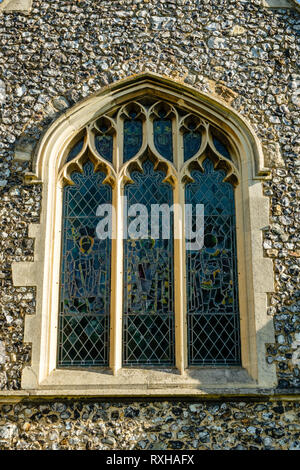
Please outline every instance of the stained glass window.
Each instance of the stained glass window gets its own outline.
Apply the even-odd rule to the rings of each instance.
[[[186,132],[185,131],[183,135],[184,151],[184,161],[186,161],[193,157],[199,150],[200,148],[202,139],[201,132],[197,130],[194,130],[192,124],[191,124]]]
[[[84,173],[72,173],[73,185],[69,185],[64,188],[63,213],[63,227],[60,308],[59,320],[60,324],[58,362],[62,366],[108,366],[108,346],[110,302],[110,239],[100,240],[96,235],[96,229],[99,219],[96,215],[98,204],[111,202],[111,188],[107,185],[102,184],[105,175],[101,173],[94,173],[94,168],[92,162],[87,162],[84,166]]]
[[[124,241],[124,275],[123,338],[123,365],[174,365],[174,310],[173,287],[174,266],[173,251],[173,223],[171,219],[171,237],[167,239],[160,238],[128,239]],[[133,172],[131,176],[135,183],[126,185],[125,191],[128,206],[136,203],[145,205],[150,215],[151,212],[151,204],[172,204],[172,187],[167,183],[161,183],[165,176],[162,172],[155,171],[152,163],[148,160],[143,166],[143,173]],[[128,218],[128,228],[130,228],[130,218]]]
[[[100,118],[97,123],[96,128],[98,132],[95,138],[95,145],[96,149],[101,156],[112,164],[113,156],[113,133],[114,131],[112,127],[111,123],[108,119],[104,118]]]
[[[165,110],[162,106],[158,112],[160,118],[154,119],[153,123],[154,143],[156,148],[161,155],[168,160],[171,161],[173,160],[173,146],[172,125],[172,121],[167,115]]]
[[[84,141],[84,139],[82,138],[72,147],[67,156],[66,161],[67,162],[71,161],[72,160],[77,156],[83,147]]]
[[[99,135],[95,137],[95,145],[97,150],[101,156],[110,162],[112,162],[113,154],[113,136],[111,135]]]
[[[124,120],[124,138],[123,157],[123,161],[126,162],[137,154],[140,149],[142,145],[142,141],[143,137],[142,132],[143,132],[142,127],[142,122],[137,116],[137,114],[133,109],[129,114],[128,118]]]
[[[223,181],[225,174],[221,171],[215,171],[210,160],[206,159],[203,165],[206,172],[195,171],[191,173],[194,181],[186,185],[186,204],[204,204],[204,246],[199,250],[186,251],[187,289],[188,343],[189,365],[240,365],[239,328],[238,286],[236,259],[235,215],[234,192],[232,185]]]
[[[226,145],[220,141],[217,137],[213,136],[213,142],[216,149],[219,153],[225,157],[230,160],[231,159],[229,151]]]
[[[240,340],[234,188],[231,183],[224,181],[226,171],[230,170],[231,181],[238,182],[234,153],[228,139],[215,127],[196,114],[166,102],[158,101],[151,95],[113,108],[80,131],[67,157],[64,171],[60,172],[65,181],[63,205],[61,275],[59,322],[58,364],[62,367],[118,367],[122,363],[124,367],[178,367],[182,369],[188,356],[188,366],[217,366],[240,365]],[[181,230],[181,219],[173,221],[173,197],[181,183],[186,203],[193,206],[193,230],[195,230],[196,204],[204,205],[204,245],[199,250],[186,245],[185,260],[174,248],[174,228]],[[100,239],[96,236],[96,229],[102,217],[97,216],[97,207],[115,200],[119,205],[123,204],[118,187],[126,198],[123,221],[118,216],[112,223],[118,241],[114,244],[110,238]],[[158,237],[153,232],[152,210],[154,205],[168,207],[168,222],[164,218],[167,214],[161,209],[155,226]],[[183,349],[178,347],[175,359],[175,343],[186,335],[179,328],[183,318],[187,320],[187,339]],[[111,309],[111,297],[117,286],[122,290],[122,300],[112,302],[117,307]],[[121,333],[117,326],[122,316],[122,345],[113,343]],[[109,362],[109,342],[117,358],[113,366]],[[204,153],[208,156],[203,164],[204,172],[198,169]],[[135,213],[126,212],[136,204],[140,205]],[[131,228],[134,221],[137,236],[132,236]],[[183,296],[174,295],[174,284]],[[165,226],[169,227],[169,236],[163,236]],[[116,265],[118,259],[124,271]],[[115,273],[111,285],[111,270]],[[138,236],[143,227],[147,231]],[[115,319],[110,323],[110,314]],[[87,155],[92,160],[86,162]]]

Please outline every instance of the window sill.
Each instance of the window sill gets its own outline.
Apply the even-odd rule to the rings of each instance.
[[[246,370],[241,367],[233,367],[229,368],[221,367],[209,368],[202,367],[187,370],[184,374],[180,375],[174,368],[156,369],[141,369],[133,368],[121,369],[118,374],[114,375],[108,369],[90,370],[55,369],[42,383],[38,384],[34,380],[29,368],[27,369],[28,373],[23,375],[22,387],[24,391],[28,391],[30,395],[51,396],[55,395],[64,396],[132,397],[144,397],[148,396],[157,397],[170,397],[175,396],[179,397],[216,396],[238,396],[242,394],[250,394],[270,392],[270,384],[259,384],[249,376]]]

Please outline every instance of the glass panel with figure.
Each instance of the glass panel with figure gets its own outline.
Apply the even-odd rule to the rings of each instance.
[[[139,113],[136,108],[132,108],[128,113],[127,117],[124,121],[124,127],[123,158],[123,162],[126,162],[136,155],[140,149],[142,145],[143,137],[143,124]]]
[[[162,221],[159,221],[160,237],[154,240],[150,235],[140,239],[127,238],[124,242],[124,294],[123,317],[123,366],[144,365],[158,365],[169,366],[174,364],[174,288],[173,227],[173,218],[170,222],[170,237],[164,239],[161,235]],[[172,204],[173,192],[170,184],[162,182],[165,177],[164,173],[160,171],[154,171],[154,166],[150,161],[146,161],[143,166],[143,173],[135,171],[131,175],[133,183],[125,186],[128,208],[135,203],[144,204],[150,216],[152,204]],[[128,216],[127,224],[129,233],[131,220]]]
[[[110,302],[110,260],[111,242],[110,238],[101,241],[96,234],[96,228],[100,218],[95,215],[99,204],[111,202],[111,187],[103,183],[106,174],[100,172],[94,173],[94,165],[90,162],[86,162],[83,168],[83,173],[75,173],[71,175],[74,185],[67,185],[64,189],[62,242],[61,283],[59,323],[58,366],[108,366],[108,349]]]
[[[204,244],[201,250],[186,251],[187,286],[188,350],[189,365],[240,365],[239,314],[236,246],[234,190],[231,184],[223,181],[225,172],[214,170],[213,163],[207,158],[203,164],[204,173],[194,170],[191,174],[194,181],[187,184],[185,189],[186,203],[191,205],[204,204]]]
[[[167,111],[164,107],[160,107],[157,112],[158,116],[153,122],[153,128],[154,144],[157,150],[163,157],[172,162],[173,160],[173,144],[172,123],[172,119],[168,115]]]

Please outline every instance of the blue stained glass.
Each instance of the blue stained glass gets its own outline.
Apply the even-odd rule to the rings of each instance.
[[[108,134],[106,135],[97,135],[95,138],[95,145],[96,149],[102,157],[111,163],[112,163],[113,157],[113,136]]]
[[[157,150],[162,156],[170,161],[173,161],[173,148],[172,125],[172,121],[169,119],[156,119],[153,123],[154,140],[154,144]]]
[[[174,273],[173,250],[173,218],[171,214],[170,227],[170,239],[161,238],[157,239],[130,239],[124,240],[124,295],[123,336],[123,365],[174,365],[174,284],[173,277]],[[134,182],[125,186],[125,195],[127,199],[128,207],[136,203],[144,204],[148,211],[151,215],[151,204],[172,204],[173,196],[172,187],[167,183],[161,183],[166,175],[159,171],[154,171],[153,163],[146,161],[143,166],[143,174],[135,171],[131,176]],[[160,220],[160,232],[162,227],[162,220]],[[131,219],[127,221],[129,227]]]
[[[186,161],[193,157],[199,150],[201,145],[202,137],[201,133],[200,132],[188,131],[183,134],[184,152],[184,161]]]
[[[84,142],[84,138],[82,138],[74,145],[68,154],[66,161],[67,162],[71,161],[71,160],[77,156],[82,149],[83,147]]]
[[[58,362],[59,366],[77,366],[108,365],[109,318],[110,310],[110,258],[111,244],[110,239],[100,240],[96,234],[96,228],[100,219],[96,215],[97,206],[102,203],[110,203],[112,195],[110,186],[101,184],[105,177],[104,173],[94,173],[94,168],[92,162],[88,162],[83,166],[84,173],[72,173],[73,185],[64,187],[61,273],[60,313],[59,318],[59,341]]]
[[[124,134],[123,157],[123,161],[126,162],[137,154],[140,149],[142,145],[143,136],[142,123],[140,120],[136,120],[132,119],[133,120],[124,120]]]
[[[226,158],[230,160],[231,160],[231,157],[229,152],[226,146],[218,139],[214,136],[213,137],[213,142],[215,147],[218,152]]]
[[[240,365],[239,313],[236,250],[235,217],[234,190],[231,184],[222,181],[225,175],[222,171],[215,171],[212,162],[207,159],[203,164],[205,172],[196,171],[192,172],[193,182],[186,184],[186,204],[204,204],[204,246],[199,250],[186,250],[187,284],[187,307],[189,342],[189,365]]]

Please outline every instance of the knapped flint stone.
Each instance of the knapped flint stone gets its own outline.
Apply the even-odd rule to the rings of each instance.
[[[54,98],[54,99],[52,103],[54,108],[59,111],[63,111],[67,109],[70,106],[68,100],[62,96],[61,96]]]
[[[0,280],[0,341],[5,342],[5,363],[1,354],[0,390],[20,390],[22,369],[31,359],[31,346],[23,343],[25,315],[35,315],[36,292],[34,288],[15,288],[11,281],[11,262],[33,260],[34,253],[28,237],[28,224],[39,223],[42,193],[39,185],[23,186],[23,176],[32,168],[28,148],[18,161],[14,160],[17,144],[24,132],[36,145],[52,120],[75,103],[115,81],[146,70],[170,77],[177,77],[204,93],[213,93],[211,81],[236,93],[230,105],[252,125],[260,142],[270,150],[268,166],[272,169],[270,180],[264,182],[264,191],[270,202],[270,230],[263,233],[265,243],[278,244],[264,256],[273,256],[276,277],[276,291],[269,295],[269,320],[275,320],[276,338],[286,337],[286,342],[278,341],[266,348],[266,356],[277,368],[279,382],[277,392],[295,392],[299,386],[299,367],[292,363],[293,345],[299,330],[299,273],[291,267],[299,263],[299,221],[297,213],[297,200],[299,188],[299,96],[300,77],[296,66],[300,53],[295,34],[299,29],[299,15],[292,11],[280,10],[275,13],[261,7],[261,1],[226,1],[226,6],[221,2],[202,1],[200,9],[197,2],[140,0],[113,2],[108,1],[56,2],[47,0],[34,2],[31,15],[0,15],[0,70],[0,219],[1,273],[6,273]],[[98,449],[113,445],[121,449],[133,448],[139,442],[147,442],[146,448],[161,449],[171,448],[168,442],[159,440],[160,433],[172,433],[172,442],[183,443],[185,448],[212,448],[247,449],[254,448],[299,449],[299,429],[288,429],[282,416],[287,405],[298,417],[299,405],[294,402],[282,404],[248,402],[243,404],[229,402],[226,423],[221,408],[212,414],[206,403],[182,403],[136,402],[129,406],[121,403],[100,402],[97,409],[83,409],[82,403],[69,401],[65,407],[51,403],[41,411],[37,403],[0,406],[1,448],[51,448],[52,444],[60,448]],[[274,437],[267,436],[263,413],[274,413],[274,422],[283,421]],[[114,431],[115,444],[103,444],[100,439],[107,437],[108,428]],[[48,434],[60,426],[58,441],[50,441]],[[251,427],[261,430],[261,441],[247,430]],[[207,432],[211,438],[209,442],[202,442],[197,434]],[[182,414],[169,416],[173,407],[184,410]],[[235,413],[246,413],[244,418],[234,418]],[[176,433],[183,433],[187,436],[177,440]],[[21,427],[27,422],[26,430]]]
[[[5,103],[6,99],[6,88],[5,83],[4,81],[0,79],[0,105],[3,105]]]

